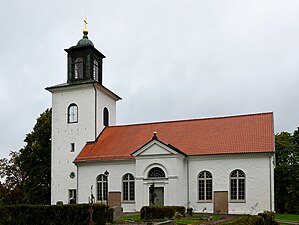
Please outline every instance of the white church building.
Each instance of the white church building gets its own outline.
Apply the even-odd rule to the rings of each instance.
[[[234,116],[126,125],[116,125],[116,102],[122,99],[103,85],[102,80],[102,63],[105,56],[95,48],[93,44],[88,38],[88,31],[84,29],[84,36],[76,45],[66,49],[67,55],[67,82],[46,88],[52,95],[52,124],[51,203],[56,205],[59,201],[66,205],[72,200],[78,203],[89,203],[92,193],[96,202],[107,202],[110,193],[120,193],[122,206],[124,211],[140,211],[141,207],[152,204],[161,205],[172,205],[192,207],[194,211],[211,213],[254,214],[267,210],[274,211],[274,140],[273,113],[263,113]]]

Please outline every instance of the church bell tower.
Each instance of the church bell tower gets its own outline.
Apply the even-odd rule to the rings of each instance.
[[[95,81],[102,85],[102,63],[105,56],[95,48],[91,40],[88,39],[88,31],[86,28],[86,18],[85,21],[85,27],[83,31],[83,38],[78,41],[77,45],[64,50],[68,53],[68,77],[67,82],[75,84],[76,83],[80,83],[84,81]]]
[[[107,126],[116,125],[116,101],[122,99],[103,85],[103,74],[102,66],[105,56],[95,48],[93,43],[88,37],[88,31],[86,27],[87,22],[85,17],[84,22],[83,38],[78,41],[77,45],[64,50],[67,52],[67,82],[46,88],[52,95],[52,135],[51,170],[51,204],[63,203],[64,204],[76,202],[77,198],[77,169],[73,162],[84,146],[89,141],[94,141],[103,129]]]

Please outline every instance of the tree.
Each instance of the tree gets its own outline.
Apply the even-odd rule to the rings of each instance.
[[[276,211],[280,213],[288,212],[290,213],[299,212],[299,201],[298,203],[299,195],[299,127],[293,134],[286,132],[282,132],[275,135],[276,162],[275,175],[275,197]]]
[[[11,151],[9,155],[10,157],[10,159],[4,158],[0,159],[0,176],[1,178],[5,178],[5,184],[4,182],[3,186],[10,190],[12,190],[16,188],[17,187],[22,187],[23,178],[23,174],[17,161],[18,157],[19,157],[20,153],[16,151]]]
[[[31,204],[49,204],[50,202],[51,169],[51,109],[48,109],[44,112],[43,112],[37,120],[32,132],[26,135],[25,142],[27,143],[25,147],[20,150],[20,154],[17,160],[18,166],[19,164],[21,170],[24,175],[23,185],[24,195],[24,202]]]
[[[16,151],[13,151],[9,153],[10,159],[4,158],[0,159],[0,177],[6,180],[4,181],[6,182],[0,184],[0,204],[17,204],[22,202],[23,194],[23,185],[24,175],[20,168],[20,167],[17,161],[18,157],[19,157],[20,153]]]

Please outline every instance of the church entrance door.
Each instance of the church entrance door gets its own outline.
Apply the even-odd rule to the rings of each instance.
[[[227,214],[228,212],[228,192],[226,191],[215,191],[214,194],[214,213],[218,213]]]
[[[155,205],[162,206],[164,206],[164,188],[162,187],[155,187],[156,196],[155,199]]]
[[[150,201],[150,205],[163,206],[164,206],[164,187],[154,187],[154,202],[152,202]],[[150,195],[150,199],[151,199],[151,197]],[[149,194],[151,195],[151,193]]]

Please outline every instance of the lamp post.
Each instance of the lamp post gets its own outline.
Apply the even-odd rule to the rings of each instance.
[[[90,218],[89,224],[91,225],[95,224],[93,222],[93,217],[92,219],[93,215],[93,210],[92,206],[94,202],[95,199],[93,193],[93,185],[91,185],[91,194],[89,198],[90,210],[89,208]]]

